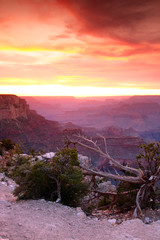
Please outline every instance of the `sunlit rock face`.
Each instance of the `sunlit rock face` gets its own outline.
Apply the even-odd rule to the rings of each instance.
[[[0,119],[16,119],[20,117],[26,118],[27,120],[27,116],[29,108],[25,100],[18,97],[14,95],[0,95]]]
[[[30,110],[28,105],[27,105],[26,101],[14,95],[0,95],[0,139],[9,138],[16,143],[20,143],[25,151],[26,151],[32,148],[38,151],[43,150],[44,152],[52,150],[56,150],[56,148],[59,144],[61,140],[61,127],[59,123],[55,121],[49,121],[32,110]]]

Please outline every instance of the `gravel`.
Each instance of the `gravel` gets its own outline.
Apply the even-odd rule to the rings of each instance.
[[[12,195],[12,191],[16,184],[11,180],[7,178],[7,182],[0,182],[0,240],[26,240],[32,240],[99,240],[160,240],[160,225],[159,221],[149,224],[145,224],[139,219],[125,221],[120,224],[116,224],[110,223],[107,219],[99,220],[96,218],[87,217],[80,209],[76,209],[65,206],[58,203],[47,201],[43,199],[38,200],[16,201],[15,197]],[[2,174],[0,174],[0,179],[2,178]]]

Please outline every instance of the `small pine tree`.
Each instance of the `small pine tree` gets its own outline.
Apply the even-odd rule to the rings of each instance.
[[[12,175],[19,186],[15,189],[14,194],[20,198],[26,199],[29,198],[37,199],[40,198],[44,198],[48,200],[56,200],[58,196],[60,201],[64,204],[75,207],[80,205],[80,200],[88,191],[88,185],[84,180],[82,172],[79,166],[78,157],[76,149],[69,149],[64,148],[57,153],[55,157],[49,162],[43,161],[31,161],[31,159],[25,160],[21,159],[21,165],[19,161],[18,165],[13,169]]]

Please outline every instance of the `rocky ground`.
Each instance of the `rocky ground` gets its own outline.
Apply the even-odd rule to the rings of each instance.
[[[17,201],[12,194],[15,184],[12,180],[8,179],[7,181],[0,181],[0,239],[1,240],[39,240],[109,240],[160,240],[160,221],[153,222],[149,224],[145,224],[139,219],[130,220],[124,221],[120,224],[114,224],[114,225],[105,218],[102,219],[86,217],[84,213],[79,209],[75,209],[56,203],[44,201],[43,199],[39,200]],[[0,173],[0,180],[4,178]]]

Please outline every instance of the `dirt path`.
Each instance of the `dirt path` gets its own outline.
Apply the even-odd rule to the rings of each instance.
[[[4,239],[15,240],[63,240],[134,240],[160,240],[160,223],[156,222],[148,225],[144,224],[141,220],[137,219],[124,222],[122,224],[113,226],[106,220],[91,219],[83,215],[72,208],[55,203],[43,200],[16,201],[11,192],[14,186],[14,182],[9,179],[8,184],[0,181],[0,240]]]

